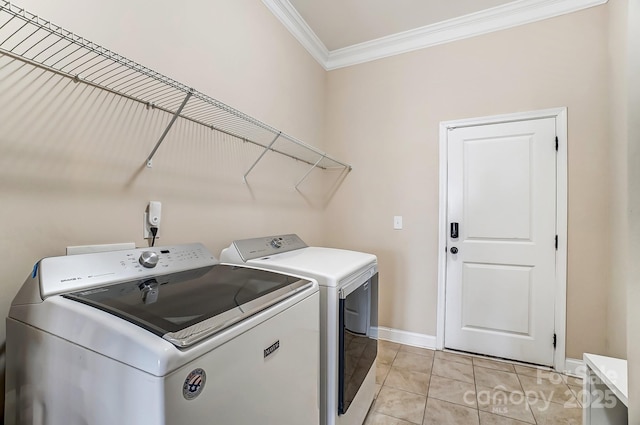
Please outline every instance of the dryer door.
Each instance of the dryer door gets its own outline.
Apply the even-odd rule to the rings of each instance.
[[[370,369],[374,365],[377,354],[377,336],[374,331],[377,327],[377,297],[375,293],[377,289],[377,272],[372,278],[365,281],[349,294],[342,293],[339,300],[339,361],[338,410],[340,415],[346,413],[350,405],[364,381]]]

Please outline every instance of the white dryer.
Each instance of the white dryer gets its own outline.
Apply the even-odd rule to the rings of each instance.
[[[14,300],[7,321],[7,351],[5,424],[177,425],[192,424],[252,425],[257,423],[294,425],[319,423],[319,297],[317,281],[254,268],[222,265],[200,244],[192,244],[47,258],[39,261]]]
[[[275,271],[292,273],[317,280],[320,286],[321,372],[321,406],[320,415],[321,425],[361,425],[373,401],[375,393],[375,360],[377,353],[377,312],[378,288],[377,259],[375,255],[347,250],[318,247],[308,247],[296,234],[288,234],[235,241],[221,252],[220,259],[222,263],[249,265]]]

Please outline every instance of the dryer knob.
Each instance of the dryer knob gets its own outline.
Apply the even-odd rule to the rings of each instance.
[[[139,259],[139,263],[146,268],[154,268],[157,264],[159,260],[159,259],[158,255],[154,252],[150,251],[143,251]]]

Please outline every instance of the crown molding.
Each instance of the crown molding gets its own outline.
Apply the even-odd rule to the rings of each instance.
[[[315,33],[288,0],[262,0],[267,7],[281,22],[303,46],[312,56],[315,60],[327,70],[326,65],[329,59],[329,51]]]
[[[261,0],[271,11],[320,64],[326,70],[333,70],[433,46],[467,38],[542,20],[578,11],[607,3],[608,0],[518,0],[497,7],[419,28],[335,50],[329,51],[288,0]]]
[[[366,62],[450,42],[534,22],[570,13],[606,3],[608,0],[520,0],[504,5],[434,24],[366,42],[329,52],[329,61],[323,65],[326,69],[331,70]]]

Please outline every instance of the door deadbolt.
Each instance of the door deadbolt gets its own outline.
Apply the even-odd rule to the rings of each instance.
[[[457,254],[458,252],[458,248],[456,247],[451,247],[450,252],[453,254]]]
[[[459,223],[455,222],[452,222],[450,225],[450,237],[453,239],[457,239],[459,236]]]

